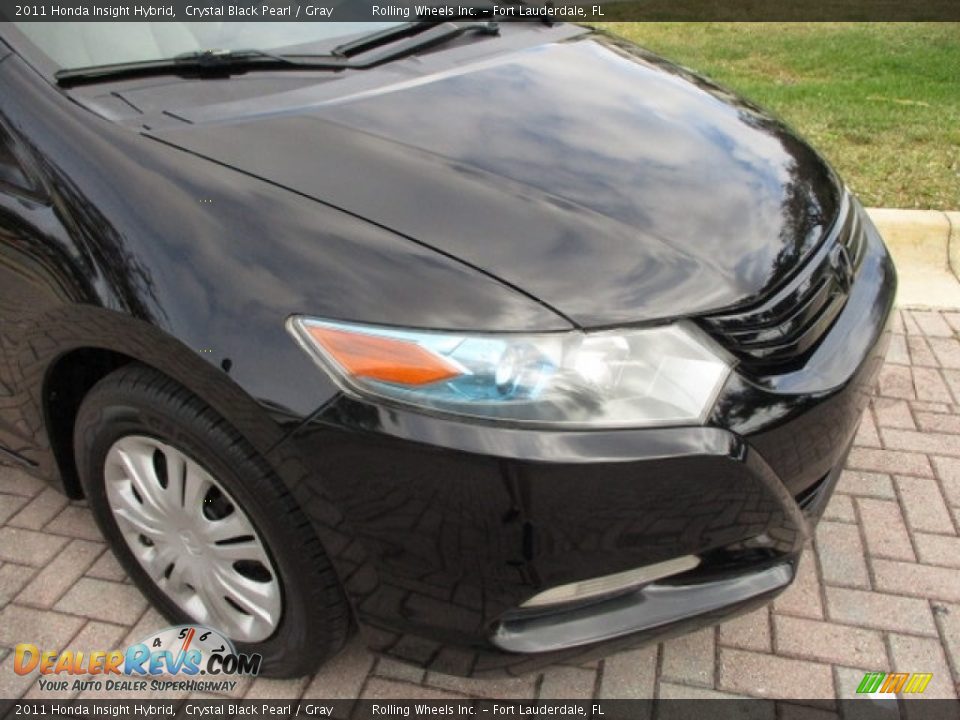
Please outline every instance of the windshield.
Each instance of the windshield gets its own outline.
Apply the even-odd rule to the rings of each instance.
[[[17,22],[15,27],[55,64],[66,69],[168,59],[184,53],[212,50],[261,50],[274,52],[291,50],[317,52],[329,45],[339,43],[348,37],[368,34],[400,23],[392,22],[166,22]]]

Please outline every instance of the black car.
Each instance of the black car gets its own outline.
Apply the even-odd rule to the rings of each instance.
[[[355,624],[373,649],[439,671],[462,674],[521,673],[548,662],[605,653],[674,635],[765,603],[793,580],[802,546],[834,488],[884,351],[897,277],[882,241],[863,209],[823,160],[779,121],[727,91],[634,45],[579,26],[541,23],[44,23],[0,27],[0,454],[88,504],[126,571],[167,618],[221,629],[277,676],[308,672],[341,648]]]

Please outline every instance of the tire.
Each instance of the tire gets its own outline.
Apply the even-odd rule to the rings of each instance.
[[[351,629],[349,606],[330,562],[302,511],[267,463],[232,426],[185,388],[158,372],[140,364],[130,364],[106,376],[91,389],[80,406],[74,428],[75,455],[81,483],[98,524],[124,569],[145,595],[172,624],[206,623],[221,631],[212,621],[221,619],[235,631],[223,630],[241,652],[262,654],[261,675],[291,678],[311,672],[342,648]],[[248,529],[230,540],[213,539],[241,526]],[[164,513],[162,521],[154,521],[154,513]]]

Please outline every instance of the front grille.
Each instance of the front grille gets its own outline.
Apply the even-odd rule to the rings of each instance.
[[[708,332],[739,359],[743,367],[760,372],[785,372],[802,365],[832,325],[846,303],[852,280],[863,258],[865,238],[858,211],[847,201],[839,219],[829,233],[827,239],[814,255],[786,285],[767,298],[751,306],[702,318],[702,324]]]

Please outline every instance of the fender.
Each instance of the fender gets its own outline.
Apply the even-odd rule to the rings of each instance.
[[[0,65],[0,118],[32,165],[42,191],[32,198],[0,193],[0,256],[0,299],[4,320],[0,353],[0,382],[13,397],[0,400],[20,414],[9,427],[0,420],[0,443],[51,479],[57,476],[44,410],[52,372],[59,360],[85,348],[112,352],[146,363],[170,375],[223,414],[264,453],[340,391],[287,333],[284,321],[294,313],[436,328],[558,329],[569,325],[536,301],[461,262],[334,207],[149,138],[135,128],[121,127],[71,102],[14,55]],[[410,287],[429,288],[446,298],[438,304],[425,293],[410,293]]]
[[[71,411],[56,394],[62,391],[56,386],[55,375],[80,352],[87,357],[112,354],[122,361],[136,361],[157,369],[195,394],[229,422],[262,454],[267,454],[297,424],[297,419],[270,410],[257,402],[230,378],[227,370],[216,368],[182,343],[149,323],[114,310],[86,305],[66,305],[33,317],[28,330],[7,358],[7,363],[17,371],[12,383],[18,390],[11,405],[19,409],[20,418],[13,425],[23,431],[25,446],[19,453],[37,474],[51,482],[61,481],[70,494],[75,495],[77,490],[71,486],[73,468],[65,466],[64,457],[58,457],[48,429],[58,425],[58,413]]]

